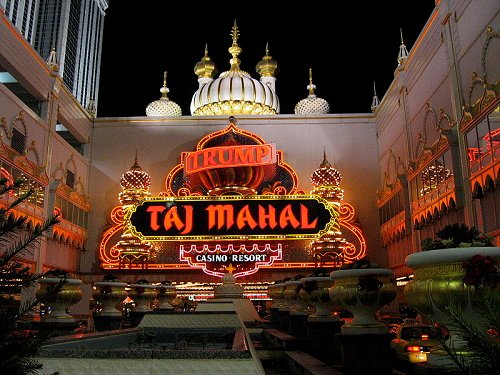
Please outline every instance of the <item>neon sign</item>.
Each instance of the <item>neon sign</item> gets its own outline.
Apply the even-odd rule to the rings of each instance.
[[[187,175],[209,169],[220,168],[225,168],[239,166],[254,166],[276,164],[276,149],[275,144],[262,144],[260,145],[246,145],[230,146],[212,147],[210,148],[188,153],[184,161],[184,174]]]
[[[148,197],[127,214],[125,219],[132,234],[144,240],[163,241],[190,240],[241,240],[300,239],[315,238],[328,231],[338,215],[330,206],[327,201],[315,195],[257,196],[227,196],[211,197],[207,196],[185,197]]]
[[[247,276],[257,272],[260,267],[268,267],[273,265],[274,261],[282,259],[282,244],[273,245],[269,244],[262,245],[254,244],[248,247],[243,244],[239,246],[231,244],[225,246],[220,244],[215,246],[206,245],[200,246],[194,245],[188,246],[180,245],[180,260],[188,263],[190,267],[196,268],[200,268],[206,273],[213,276],[221,277],[227,272],[233,273],[235,277]]]

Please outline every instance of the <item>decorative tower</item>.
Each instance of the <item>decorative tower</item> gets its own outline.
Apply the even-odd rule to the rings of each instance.
[[[180,106],[176,103],[170,100],[167,95],[169,91],[167,87],[167,71],[164,72],[163,86],[160,90],[162,95],[160,99],[152,102],[147,106],[146,111],[146,116],[181,116],[182,112]]]
[[[295,114],[303,115],[312,114],[325,114],[329,113],[330,107],[329,103],[324,99],[317,97],[315,94],[316,85],[313,84],[312,75],[312,70],[310,67],[309,72],[309,84],[306,88],[309,90],[309,94],[307,98],[301,100],[296,104],[295,109]]]
[[[208,47],[206,43],[205,48],[205,53],[201,60],[196,64],[194,68],[194,72],[198,77],[199,87],[207,83],[212,82],[217,72],[217,68],[216,68],[215,64],[208,55]]]
[[[376,90],[375,81],[373,84],[374,91],[374,95],[372,100],[371,109],[371,110],[374,114],[375,112],[378,108],[380,104],[380,102],[376,92]]]
[[[151,177],[139,166],[136,154],[135,161],[130,170],[123,174],[120,181],[122,191],[119,195],[119,199],[124,213],[125,214],[146,197],[150,195],[149,189],[151,185]],[[132,268],[133,263],[139,263],[142,269],[147,268],[151,250],[153,246],[149,242],[141,240],[133,235],[125,226],[120,240],[115,246],[119,256],[119,268],[128,264],[128,268]]]
[[[331,165],[327,159],[326,154],[324,150],[324,158],[318,169],[314,171],[311,177],[311,181],[314,187],[311,193],[318,195],[328,201],[332,208],[339,214],[340,208],[343,197],[343,191],[339,186],[342,179],[340,172]],[[343,265],[344,261],[343,251],[347,242],[340,230],[340,221],[336,221],[328,232],[312,243],[313,255],[315,261],[315,265],[322,267],[327,261],[332,262],[337,266]]]
[[[409,53],[403,41],[403,37],[402,30],[400,27],[401,44],[399,48],[398,59],[397,58],[398,64],[398,68],[402,69],[403,65],[407,58]]]
[[[277,61],[272,59],[272,56],[270,56],[269,51],[268,43],[266,43],[266,51],[265,55],[262,59],[256,66],[256,71],[261,77],[260,81],[273,89],[273,91],[276,91],[275,83],[276,81],[275,74],[277,70],[278,66]]]

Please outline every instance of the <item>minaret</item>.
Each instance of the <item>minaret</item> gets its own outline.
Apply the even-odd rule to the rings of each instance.
[[[323,161],[310,178],[314,188],[310,193],[318,195],[328,201],[333,210],[339,213],[342,199],[343,199],[343,190],[339,187],[342,177],[339,171],[331,165],[327,159],[326,152],[324,150]],[[312,244],[313,250],[313,255],[316,265],[323,266],[327,258],[340,266],[344,262],[343,257],[343,251],[347,241],[342,235],[340,228],[340,221],[336,220],[330,230],[318,239],[314,240]]]
[[[120,181],[122,191],[119,195],[119,199],[125,215],[129,211],[142,200],[150,195],[149,189],[151,185],[151,177],[142,169],[138,163],[137,153],[136,151],[135,161],[130,170],[123,174]],[[144,241],[134,236],[127,227],[124,227],[121,239],[114,247],[119,252],[119,269],[126,261],[131,269],[133,263],[138,263],[142,269],[147,268],[148,262],[153,245],[150,242]]]
[[[379,98],[378,97],[376,91],[375,81],[374,80],[373,86],[374,90],[374,94],[371,106],[371,110],[374,114],[378,108],[380,104]]]
[[[398,60],[398,68],[402,68],[402,67],[408,56],[408,51],[403,41],[403,37],[402,30],[400,27],[401,44],[399,48],[399,52],[397,62]]]
[[[272,56],[270,56],[268,43],[266,43],[266,48],[265,55],[262,59],[256,66],[256,71],[261,77],[260,81],[267,85],[275,91],[276,91],[275,84],[276,80],[275,76],[278,66],[277,61],[272,59]]]
[[[217,73],[217,69],[214,63],[208,55],[208,47],[206,43],[205,48],[205,53],[201,60],[195,65],[194,70],[195,73],[198,77],[199,87],[206,83],[211,82]]]

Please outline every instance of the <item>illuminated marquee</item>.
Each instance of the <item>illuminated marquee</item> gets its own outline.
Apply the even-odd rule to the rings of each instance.
[[[221,277],[227,272],[231,272],[236,277],[247,276],[257,272],[260,267],[268,267],[273,265],[274,261],[282,259],[282,244],[273,245],[269,244],[248,246],[244,245],[236,246],[230,244],[226,246],[221,245],[211,246],[207,244],[201,246],[194,245],[188,246],[180,245],[180,260],[188,263],[190,267],[199,268],[209,275]]]
[[[300,239],[315,238],[328,231],[337,216],[336,212],[331,208],[326,200],[314,195],[260,196],[250,196],[188,197],[148,197],[126,215],[125,221],[129,223],[129,228],[134,235],[144,240],[163,241],[190,240],[220,240],[249,239],[259,240],[282,239]]]
[[[276,164],[276,151],[275,144],[262,144],[260,145],[248,145],[230,146],[214,147],[193,152],[187,153],[184,162],[184,174],[188,175],[209,169],[234,167],[239,166],[255,166]]]

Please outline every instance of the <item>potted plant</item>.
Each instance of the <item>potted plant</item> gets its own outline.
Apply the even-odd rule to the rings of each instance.
[[[118,303],[121,303],[127,296],[127,292],[125,289],[127,283],[122,282],[114,275],[109,274],[104,276],[102,281],[95,282],[94,285],[93,297],[101,303],[102,309],[98,314],[102,316],[121,316],[122,314],[121,309],[117,308]]]
[[[45,295],[44,304],[50,307],[50,313],[43,316],[42,320],[46,322],[74,322],[74,318],[68,313],[69,307],[79,302],[82,297],[82,292],[79,287],[83,282],[79,279],[69,278],[68,272],[58,269],[47,271],[46,275],[37,281],[40,285],[40,287],[36,293],[37,299]],[[49,290],[54,290],[55,287],[58,293],[48,293]]]
[[[375,313],[385,305],[389,304],[396,296],[396,288],[390,280],[393,275],[392,270],[385,268],[380,268],[375,264],[370,262],[368,258],[365,257],[355,262],[344,266],[339,270],[333,271],[330,275],[334,282],[333,286],[329,290],[330,296],[334,304],[353,313],[353,319],[351,323],[345,324],[342,328],[342,333],[347,334],[374,334],[387,332],[387,326],[383,324],[375,319]]]
[[[322,268],[317,268],[312,276],[306,277],[301,279],[303,286],[299,293],[302,300],[307,303],[315,307],[315,312],[308,317],[308,320],[339,320],[339,317],[333,317],[331,313],[332,311],[333,303],[329,295],[328,289],[332,286],[333,281],[328,272]]]
[[[436,233],[437,239],[425,239],[422,243],[422,252],[411,254],[405,260],[407,266],[414,270],[414,279],[405,286],[404,294],[410,304],[420,313],[446,326],[451,323],[448,307],[453,306],[461,310],[472,319],[480,319],[480,315],[475,309],[473,301],[477,294],[474,280],[481,276],[481,267],[487,267],[488,259],[496,263],[500,258],[500,247],[494,247],[492,239],[475,229],[462,225],[455,224],[446,226],[440,231]],[[459,335],[455,335],[454,340],[457,348],[464,344]],[[483,266],[478,265],[478,260]]]

